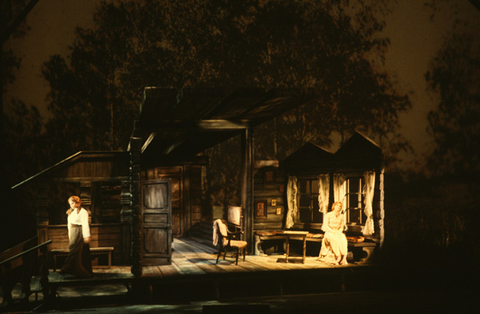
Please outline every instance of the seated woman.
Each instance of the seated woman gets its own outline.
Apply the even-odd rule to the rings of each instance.
[[[337,265],[347,265],[348,243],[345,235],[343,232],[346,226],[344,214],[341,212],[342,206],[342,202],[335,202],[332,206],[332,210],[325,215],[323,224],[323,228],[325,232],[318,260],[327,263]]]

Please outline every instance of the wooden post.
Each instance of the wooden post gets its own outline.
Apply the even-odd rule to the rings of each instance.
[[[51,295],[51,291],[50,291],[48,275],[49,274],[48,263],[48,248],[46,245],[40,248],[40,256],[39,260],[40,266],[39,272],[40,276],[40,282],[43,294],[44,300],[45,303],[50,302],[54,297],[55,299],[55,295]]]
[[[248,243],[247,250],[254,253],[253,248],[254,239],[253,235],[254,219],[253,196],[253,170],[254,148],[253,128],[247,128],[242,135],[242,159],[243,165],[242,184],[241,199],[242,207],[245,211],[245,239]]]
[[[192,167],[191,165],[185,165],[183,168],[183,211],[182,228],[181,232],[182,234],[186,231],[190,230],[192,226],[192,198],[191,200],[192,187],[191,183]]]
[[[130,180],[123,180],[122,183],[121,202],[122,208],[120,213],[122,226],[122,263],[127,263],[131,264],[132,262],[131,255],[130,257],[132,246],[131,232],[132,224],[132,212],[130,208],[131,195],[130,191],[130,187],[131,183]]]
[[[142,265],[141,261],[142,241],[141,196],[141,173],[140,167],[141,145],[142,145],[141,138],[131,138],[130,165],[130,188],[131,200],[130,205],[131,215],[131,227],[132,253],[131,260],[132,262],[131,271],[134,276],[138,278],[142,275]]]

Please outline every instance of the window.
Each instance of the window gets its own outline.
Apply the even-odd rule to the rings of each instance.
[[[295,222],[301,224],[319,224],[323,223],[323,216],[319,209],[318,197],[319,195],[319,185],[318,178],[307,178],[298,178],[297,185],[297,202],[298,212]],[[364,210],[365,195],[363,194],[363,190],[365,182],[364,176],[359,174],[351,174],[346,176],[343,186],[344,188],[346,219],[347,224],[365,225],[366,217]],[[334,197],[333,185],[330,184],[330,192],[328,210],[330,212]],[[317,226],[311,226],[315,228]]]
[[[314,178],[310,179],[298,179],[298,207],[299,223],[323,223],[323,215],[319,212],[318,195],[318,178]]]
[[[346,185],[346,215],[347,223],[355,223],[359,225],[365,224],[366,217],[363,210],[364,204],[364,196],[362,193],[364,182],[364,178],[360,176],[356,177],[351,177],[347,178]]]

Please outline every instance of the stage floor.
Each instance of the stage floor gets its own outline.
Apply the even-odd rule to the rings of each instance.
[[[301,253],[292,251],[287,264],[284,254],[259,256],[247,255],[244,262],[241,257],[235,266],[235,256],[228,255],[223,261],[223,254],[216,265],[216,260],[218,251],[205,240],[196,238],[187,237],[175,239],[171,265],[144,266],[142,277],[137,279],[132,275],[130,266],[94,267],[94,277],[81,279],[67,275],[63,277],[59,272],[55,272],[51,269],[49,273],[49,283],[55,290],[58,298],[127,296],[134,281],[140,282],[149,288],[150,298],[162,299],[166,298],[171,299],[178,295],[190,294],[193,298],[206,299],[215,299],[243,295],[251,296],[299,294],[312,292],[345,291],[345,276],[349,276],[353,273],[359,274],[368,273],[373,269],[373,265],[357,263],[351,263],[345,266],[334,266],[317,261],[317,256],[307,256],[303,264]],[[29,301],[41,301],[43,297],[38,278],[33,278],[32,283],[32,290],[39,292],[31,295]],[[13,293],[13,298],[19,298],[21,294],[21,288],[18,284]],[[324,283],[319,285],[319,280]]]

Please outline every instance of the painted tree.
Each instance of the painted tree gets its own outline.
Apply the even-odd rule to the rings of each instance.
[[[408,144],[398,133],[398,114],[411,106],[408,97],[397,92],[391,76],[383,70],[384,55],[390,40],[382,36],[388,4],[365,0],[319,1],[315,0],[273,1],[248,0],[244,1],[211,0],[205,1],[174,1],[170,0],[130,1],[102,2],[94,17],[94,27],[90,29],[78,29],[68,57],[52,56],[43,68],[43,75],[51,88],[48,98],[49,109],[53,117],[45,126],[43,156],[42,160],[50,165],[80,150],[117,150],[126,148],[145,85],[179,88],[213,86],[229,90],[241,87],[284,88],[313,88],[318,96],[317,100],[292,111],[258,128],[255,139],[257,157],[283,159],[308,141],[328,146],[335,132],[344,140],[356,129],[362,131],[383,145],[384,150],[393,161],[397,152],[408,148]],[[233,158],[218,148],[207,153],[225,164],[231,164]],[[235,185],[235,176],[222,171],[218,180],[232,181],[216,185]]]
[[[5,99],[4,95],[7,84],[13,84],[15,80],[14,72],[19,69],[21,62],[21,57],[13,53],[12,49],[6,48],[4,44],[11,38],[23,37],[29,29],[24,22],[28,14],[35,5],[37,1],[14,0],[2,0],[0,4],[0,30],[1,54],[0,58],[1,88],[0,110],[1,114],[0,123],[0,145],[2,153],[2,162],[0,166],[0,177],[2,178],[0,186],[0,197],[2,201],[2,208],[0,208],[0,238],[4,239],[0,242],[0,252],[18,243],[18,240],[31,235],[27,233],[29,223],[25,224],[20,223],[21,218],[25,217],[27,213],[23,216],[13,210],[13,197],[9,188],[34,170],[38,172],[38,164],[30,159],[34,155],[32,147],[32,139],[36,138],[41,128],[41,119],[35,107],[30,109],[23,103],[16,100]],[[13,113],[6,108],[13,107]],[[20,122],[23,118],[25,121]]]
[[[330,132],[337,131],[344,135],[359,127],[375,137],[384,138],[393,134],[398,123],[397,114],[409,107],[408,98],[396,92],[388,75],[379,71],[372,63],[372,59],[381,60],[389,41],[379,36],[384,24],[375,17],[379,8],[367,5],[367,1],[340,1],[335,3],[306,0],[302,1],[195,1],[160,1],[126,1],[119,3],[102,3],[94,18],[96,26],[92,29],[78,29],[68,60],[55,56],[45,65],[43,73],[52,88],[49,98],[50,109],[54,117],[47,126],[51,135],[61,134],[73,139],[70,143],[52,142],[51,151],[62,151],[69,154],[81,149],[124,149],[131,131],[132,117],[136,114],[144,85],[154,85],[179,88],[193,86],[222,86],[228,89],[240,87],[303,87],[314,88],[320,96],[315,105],[303,109],[311,111],[310,119],[304,119],[302,111],[280,119],[276,123],[294,130],[290,137],[283,133],[279,138],[297,142],[302,139],[317,139],[327,143]],[[296,124],[302,125],[304,129],[297,129]]]
[[[430,112],[428,116],[429,124],[428,130],[434,139],[435,147],[433,154],[429,157],[429,170],[436,175],[477,176],[480,170],[480,89],[478,83],[480,79],[480,44],[474,37],[472,33],[462,33],[460,34],[453,34],[446,40],[444,45],[430,64],[430,68],[425,76],[430,90],[438,94],[439,98],[438,108]]]
[[[419,257],[423,256],[429,260],[441,251],[443,260],[448,260],[447,253],[452,253],[452,257],[466,264],[478,261],[480,248],[477,240],[480,236],[478,225],[480,217],[478,206],[480,199],[480,185],[478,184],[480,140],[480,89],[478,83],[480,76],[480,43],[471,26],[467,25],[454,13],[451,20],[456,21],[452,32],[446,35],[443,45],[432,59],[425,77],[428,88],[438,102],[437,108],[428,113],[428,131],[432,137],[435,145],[427,163],[428,173],[415,174],[408,182],[389,178],[391,191],[401,191],[401,193],[391,192],[386,202],[390,212],[385,226],[390,231],[388,236],[391,242],[403,245],[410,250],[417,248]],[[448,1],[447,12],[455,12],[455,6]],[[436,0],[433,9],[444,9],[437,7]]]

